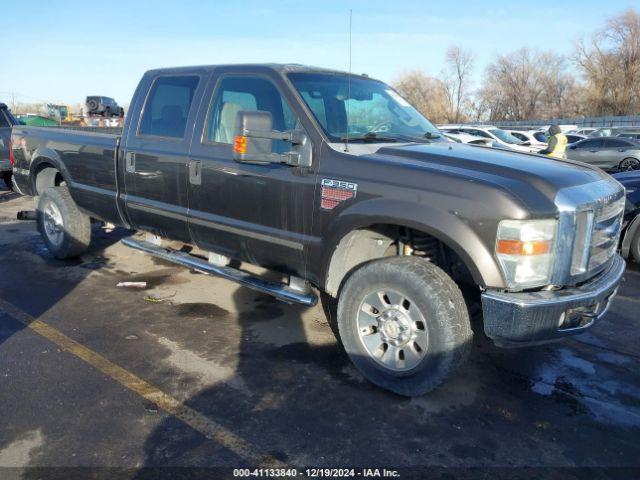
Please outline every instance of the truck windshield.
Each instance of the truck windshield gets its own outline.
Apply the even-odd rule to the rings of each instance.
[[[344,141],[347,136],[350,141],[377,142],[386,142],[390,139],[427,141],[434,140],[446,141],[436,127],[389,86],[381,82],[352,75],[350,82],[348,75],[338,74],[308,73],[290,73],[289,78],[302,97],[329,138],[333,142]]]

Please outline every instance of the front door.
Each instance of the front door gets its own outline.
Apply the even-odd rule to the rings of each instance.
[[[190,242],[187,217],[188,202],[187,183],[188,151],[198,105],[193,105],[194,98],[200,98],[199,93],[205,82],[199,74],[159,76],[153,79],[146,100],[141,108],[140,125],[130,127],[124,152],[125,174],[125,192],[124,199],[128,215],[132,226],[167,238]],[[136,111],[131,117],[136,119]]]
[[[315,176],[314,167],[294,167],[283,164],[260,165],[235,162],[232,157],[232,146],[237,112],[244,110],[262,110],[272,114],[274,130],[285,130],[303,129],[281,90],[277,77],[243,74],[228,71],[217,76],[210,86],[210,104],[202,110],[196,127],[202,136],[193,140],[190,157],[192,175],[189,186],[189,218],[191,235],[199,247],[241,260],[295,274],[301,274],[304,270],[305,248],[310,240],[312,214],[314,206]],[[281,153],[291,150],[291,144],[281,141],[273,141],[273,152]]]

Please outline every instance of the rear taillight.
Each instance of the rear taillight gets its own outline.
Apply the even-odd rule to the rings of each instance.
[[[9,161],[11,166],[13,167],[15,162],[12,145],[12,140],[10,137],[8,146],[9,150]]]

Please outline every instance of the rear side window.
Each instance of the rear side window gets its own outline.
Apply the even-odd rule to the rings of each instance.
[[[168,76],[156,78],[145,104],[139,130],[139,135],[148,135],[172,138],[183,138],[185,134],[186,124],[195,92],[199,82],[199,76]]]
[[[609,148],[625,148],[631,146],[631,145],[628,141],[615,139],[607,139],[606,142],[606,147]]]

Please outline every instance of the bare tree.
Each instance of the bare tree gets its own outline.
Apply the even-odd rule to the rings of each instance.
[[[575,98],[577,89],[574,79],[567,71],[567,63],[564,57],[548,52],[535,52],[525,47],[514,52],[499,56],[487,69],[483,85],[480,92],[478,104],[487,115],[489,120],[514,120],[557,117],[576,113],[577,108],[571,99]]]
[[[474,63],[474,55],[469,51],[462,48],[461,46],[454,45],[447,48],[445,59],[445,68],[441,75],[449,105],[448,120],[458,123],[464,115],[462,111],[463,107],[469,101],[470,93],[470,79]]]
[[[405,99],[424,115],[433,121],[438,123],[447,121],[447,115],[448,107],[446,99],[445,87],[441,80],[437,79],[419,71],[412,71],[401,74],[394,83],[395,87]]]
[[[596,32],[587,40],[582,40],[577,46],[575,61],[582,73],[586,84],[586,106],[593,114],[606,115],[623,115],[637,113],[640,109],[640,15],[636,10],[630,9],[621,15],[608,19],[603,29]]]

